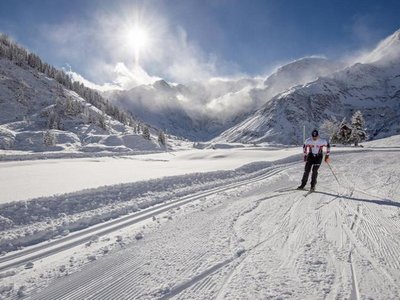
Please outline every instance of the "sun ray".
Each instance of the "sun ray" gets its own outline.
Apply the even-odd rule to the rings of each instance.
[[[135,24],[134,26],[126,30],[124,37],[126,43],[129,49],[130,49],[134,52],[135,64],[139,65],[140,54],[144,52],[149,46],[149,34],[148,30],[144,27],[138,24]]]

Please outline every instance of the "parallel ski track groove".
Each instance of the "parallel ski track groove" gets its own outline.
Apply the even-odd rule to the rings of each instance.
[[[134,270],[131,272],[129,272],[117,280],[109,284],[110,289],[104,292],[105,289],[103,289],[94,295],[87,298],[88,299],[110,299],[109,297],[112,295],[117,298],[120,296],[122,291],[124,295],[126,294],[131,295],[127,293],[138,287],[137,283],[142,282],[148,276],[144,275],[142,277],[140,273],[143,270]],[[184,274],[192,271],[198,267],[201,263],[201,259],[206,253],[201,253],[203,254],[193,256],[188,258],[188,263],[192,262],[196,263],[192,265],[189,264],[185,264],[184,267],[189,266],[189,272],[185,267],[184,272],[178,274],[180,278],[184,278]],[[151,292],[145,289],[140,289],[134,292],[139,296]],[[128,290],[126,288],[128,285],[125,283],[136,280],[134,279],[140,279],[135,282],[136,284],[132,284]],[[131,277],[131,274],[136,274],[134,273],[139,272],[138,276],[134,277]],[[176,256],[172,256],[171,259],[173,260]],[[120,293],[116,293],[115,290],[120,291]],[[121,286],[124,289],[120,289]]]
[[[387,222],[383,222],[382,218],[378,218],[374,212],[365,204],[360,204],[364,209],[368,211],[368,218],[359,212],[355,211],[351,208],[349,209],[360,217],[359,230],[360,230],[356,235],[363,235],[369,240],[361,239],[359,240],[364,243],[368,250],[376,256],[385,260],[389,266],[396,269],[400,269],[400,262],[398,258],[400,257],[400,245],[397,244],[394,237],[395,235],[387,229],[392,227]],[[348,205],[344,205],[348,208]]]
[[[372,254],[373,254],[373,250],[367,247],[357,238],[356,233],[352,230],[350,228],[349,224],[345,223],[343,223],[343,228],[345,233],[355,248],[356,249],[357,249],[361,256],[368,260],[372,265],[375,269],[377,271],[382,274],[393,284],[395,284],[395,282],[393,278],[385,269],[380,266],[380,264]]]
[[[281,166],[273,167],[264,174],[249,179],[243,182],[236,182],[225,186],[219,187],[192,195],[186,196],[176,201],[167,203],[145,211],[150,215],[145,218],[149,218],[153,216],[152,211],[162,210],[159,214],[173,208],[180,206],[207,196],[232,189],[249,184],[261,181],[273,176],[289,168],[295,164],[291,163]],[[96,283],[97,277],[90,278],[85,278],[83,285],[82,279],[71,281],[61,287],[58,287],[45,298],[39,293],[37,299],[82,299],[83,296],[86,299],[100,299],[96,297],[91,297],[86,294],[90,293],[98,288],[99,284]],[[137,290],[138,284],[133,284],[129,291],[123,291],[123,295],[124,299],[130,299],[134,295],[137,297],[154,292],[142,289]],[[104,289],[98,290],[96,295],[101,297],[101,299],[109,299],[117,297],[117,291],[115,284],[110,284],[109,291],[103,294]],[[189,268],[183,268],[183,272],[179,275],[190,274],[201,265],[201,258],[205,253],[198,255],[198,259],[195,259],[195,264],[191,265],[186,264]],[[132,281],[131,275],[141,271],[139,267],[118,280],[118,286],[125,286],[126,282]],[[129,266],[124,267],[123,263],[121,268],[109,268],[114,269],[112,274],[107,274],[109,279],[110,276],[118,279],[126,270]],[[220,268],[219,265],[224,266],[227,262],[215,264],[211,269],[216,268],[212,273],[213,274]],[[141,279],[135,282],[139,283],[147,277],[139,275],[136,279]],[[122,227],[132,225],[124,223]],[[204,279],[204,277],[198,274],[198,278]],[[131,259],[129,255],[124,261]],[[161,206],[166,206],[165,210]],[[209,269],[203,272],[207,273]],[[137,217],[137,215],[129,217]],[[98,236],[103,235],[97,233]],[[171,295],[167,295],[167,299]],[[126,264],[131,266],[133,264]],[[131,223],[136,223],[136,221]]]
[[[282,166],[271,167],[267,169],[265,174],[259,175],[244,181],[235,182],[227,185],[220,186],[204,191],[189,195],[154,206],[134,214],[122,217],[85,230],[58,240],[52,241],[30,249],[0,258],[0,272],[11,268],[20,266],[32,261],[38,260],[87,242],[91,239],[94,234],[101,236],[108,234],[112,232],[139,222],[165,212],[169,210],[197,200],[203,197],[232,189],[249,184],[264,180],[277,174],[291,167],[294,163],[289,163]],[[58,245],[60,245],[52,249],[48,248]],[[37,254],[29,256],[32,252]],[[62,245],[63,242],[67,244]],[[42,250],[45,252],[40,252]]]
[[[79,284],[76,282],[71,281],[70,284],[62,285],[56,289],[52,289],[46,298],[41,295],[38,299],[69,299],[75,295],[82,295],[87,291],[96,290],[99,286],[103,286],[103,281],[101,277],[100,278],[88,277],[79,280]],[[129,265],[125,264],[129,259],[131,257],[128,255],[125,260],[121,260],[119,264],[123,266],[122,268],[117,268],[113,270],[113,268],[106,268],[114,271],[111,273],[107,273],[107,278],[104,278],[105,281],[111,277],[114,278],[119,276],[125,272],[125,269],[129,268]],[[110,267],[116,264],[114,261],[110,261],[105,267]],[[68,293],[68,291],[72,291],[72,293]]]
[[[131,284],[135,286],[136,280],[145,278],[147,276],[143,274],[142,269],[138,268],[131,271],[132,272],[127,272],[120,276],[115,280],[104,286],[96,292],[88,291],[89,296],[86,296],[85,299],[110,299],[114,297],[120,300],[121,292],[125,293],[128,291],[125,289],[119,289],[120,285],[121,286],[127,287],[126,282],[129,281],[133,283]],[[115,291],[120,291],[118,292]]]

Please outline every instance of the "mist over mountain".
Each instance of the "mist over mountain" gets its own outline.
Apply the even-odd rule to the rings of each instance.
[[[373,139],[385,137],[400,133],[400,31],[396,32],[384,40],[374,50],[359,58],[363,63],[358,62],[342,70],[333,73],[301,86],[297,86],[275,96],[252,115],[245,120],[222,133],[215,141],[244,142],[270,142],[288,144],[298,144],[302,142],[302,127],[306,126],[307,131],[320,127],[325,120],[340,121],[344,118],[350,118],[354,111],[359,110],[364,113],[368,135]]]
[[[240,122],[253,113],[276,95],[296,85],[309,82],[340,68],[342,65],[324,58],[316,57],[307,57],[289,63],[279,68],[266,78],[251,78],[227,79],[215,78],[208,80],[191,82],[184,84],[171,84],[162,79],[150,84],[137,86],[131,89],[105,92],[106,96],[114,103],[129,111],[138,118],[156,127],[161,128],[176,135],[182,136],[191,140],[209,140],[217,136],[224,131]]]

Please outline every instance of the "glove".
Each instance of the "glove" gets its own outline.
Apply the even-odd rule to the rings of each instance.
[[[304,162],[307,162],[307,155],[304,155]]]
[[[331,162],[330,161],[329,155],[326,155],[325,158],[325,162],[327,163]]]

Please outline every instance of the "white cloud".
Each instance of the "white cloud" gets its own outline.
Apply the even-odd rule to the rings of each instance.
[[[136,66],[131,70],[126,67],[124,63],[119,62],[115,67],[112,73],[115,74],[115,81],[106,83],[100,85],[92,82],[86,79],[81,75],[71,70],[65,72],[70,75],[73,81],[77,81],[82,83],[86,86],[103,92],[113,90],[128,90],[134,87],[141,85],[147,84],[151,84],[160,79],[161,78],[149,76],[140,66]]]
[[[110,11],[101,11],[93,12],[90,19],[71,19],[55,25],[45,25],[41,27],[42,36],[53,49],[59,60],[71,64],[73,68],[83,70],[84,76],[101,86],[104,82],[113,82],[124,87],[131,87],[140,82],[151,82],[154,77],[162,77],[170,81],[182,83],[195,80],[204,80],[217,76],[237,73],[238,67],[234,64],[220,59],[211,53],[205,53],[188,35],[184,28],[171,26],[168,21],[159,14],[142,7],[126,6]],[[148,47],[140,52],[139,68],[135,63],[135,56],[134,41],[129,40],[131,29],[139,24],[149,35]],[[115,72],[115,68],[119,69],[119,72]],[[123,71],[120,66],[124,66]]]
[[[106,83],[102,85],[99,85],[92,82],[84,78],[84,77],[77,73],[71,70],[65,72],[71,77],[72,81],[76,81],[81,83],[85,85],[87,87],[93,89],[95,89],[102,92],[113,90],[120,90],[122,89],[120,86],[111,84],[110,83]]]
[[[381,40],[371,47],[366,47],[343,56],[341,60],[349,66],[356,63],[373,64],[389,64],[396,60],[400,59],[400,30],[398,30],[391,35]]]
[[[114,82],[118,85],[123,89],[128,90],[136,86],[146,84],[150,84],[160,79],[159,77],[151,76],[142,68],[139,66],[135,66],[129,70],[123,62],[118,62],[114,70],[115,75],[116,73],[116,78]]]

